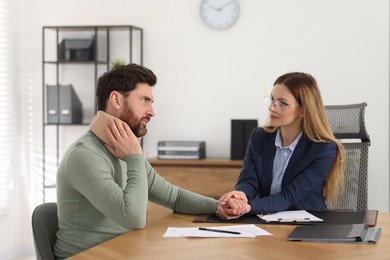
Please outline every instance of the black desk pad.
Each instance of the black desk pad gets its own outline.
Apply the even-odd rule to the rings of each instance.
[[[378,210],[368,210],[365,212],[352,212],[330,211],[307,211],[310,213],[324,220],[324,222],[294,222],[290,223],[282,222],[265,222],[261,220],[261,219],[254,215],[245,215],[237,219],[229,220],[221,220],[218,216],[214,215],[201,215],[195,218],[192,222],[199,223],[231,223],[254,224],[292,224],[297,225],[301,224],[305,225],[332,224],[366,224],[369,226],[375,226],[376,224]]]

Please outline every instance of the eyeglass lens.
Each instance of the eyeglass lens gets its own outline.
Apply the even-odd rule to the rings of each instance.
[[[280,101],[276,101],[272,100],[272,98],[268,96],[266,96],[264,100],[265,102],[266,108],[269,109],[273,104],[278,112],[282,112],[283,108],[283,104]]]

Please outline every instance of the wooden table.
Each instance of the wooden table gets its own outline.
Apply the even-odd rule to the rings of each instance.
[[[382,234],[377,244],[318,243],[287,241],[287,236],[293,229],[295,225],[267,225],[263,224],[258,226],[270,232],[274,236],[259,236],[255,238],[162,238],[167,227],[188,227],[224,225],[212,223],[198,224],[192,222],[195,216],[191,215],[173,214],[169,210],[150,204],[148,222],[145,229],[141,230],[131,231],[111,240],[83,252],[71,258],[75,260],[80,259],[156,259],[160,260],[191,259],[203,260],[210,259],[289,259],[341,259],[345,260],[370,259],[390,259],[390,213],[379,212],[377,226],[382,227]]]

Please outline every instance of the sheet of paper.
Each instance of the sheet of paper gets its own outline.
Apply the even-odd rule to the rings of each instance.
[[[258,215],[260,218],[268,222],[294,222],[294,221],[298,222],[311,221],[321,222],[324,220],[315,216],[304,210],[292,210],[290,211],[283,211],[275,213],[270,214]]]
[[[190,227],[186,228],[180,227],[168,227],[166,231],[162,237],[252,237],[268,235],[272,235],[272,234],[252,224],[247,225],[240,225],[226,226],[222,226],[206,227],[212,229],[225,230],[239,232],[242,234],[233,234],[201,230],[197,227]]]

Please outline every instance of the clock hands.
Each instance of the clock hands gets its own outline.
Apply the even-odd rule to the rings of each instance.
[[[226,7],[227,6],[231,4],[233,2],[231,1],[228,2],[221,7],[219,8],[219,12],[220,11]]]
[[[226,7],[232,3],[232,1],[230,1],[226,3],[222,6],[220,7],[219,8],[211,5],[209,5],[209,7],[217,11],[221,11],[222,10]]]

